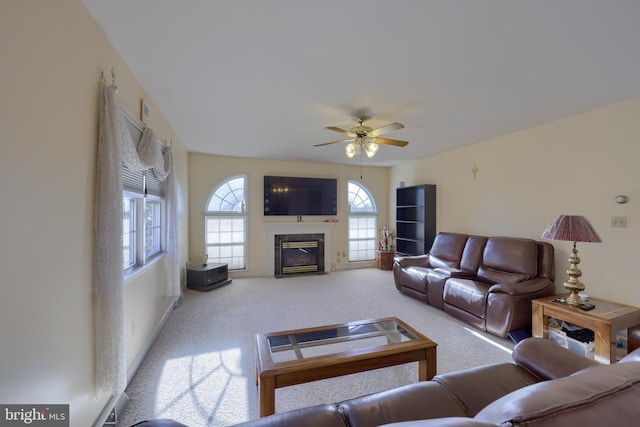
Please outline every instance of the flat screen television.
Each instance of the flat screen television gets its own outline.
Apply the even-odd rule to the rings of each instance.
[[[308,178],[296,177],[264,176],[264,216],[328,216],[337,214],[337,180],[329,178]]]

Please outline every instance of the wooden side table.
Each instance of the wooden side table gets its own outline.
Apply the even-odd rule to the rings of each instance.
[[[391,250],[392,251],[385,251],[379,250],[377,253],[377,268],[383,270],[392,270],[394,261],[395,251]]]
[[[593,330],[595,338],[595,360],[601,363],[607,364],[616,362],[616,335],[619,330],[627,329],[628,337],[628,352],[640,347],[640,308],[594,298],[589,298],[589,303],[594,304],[596,308],[587,312],[575,307],[570,306],[554,301],[565,295],[555,295],[532,301],[532,336],[548,338],[547,327],[549,316],[567,322]]]

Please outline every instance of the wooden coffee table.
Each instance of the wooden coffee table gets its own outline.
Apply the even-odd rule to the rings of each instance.
[[[418,381],[431,380],[436,373],[436,343],[395,317],[385,318],[277,332],[256,335],[257,346],[256,381],[259,387],[260,417],[275,413],[275,389],[292,385],[418,361]]]

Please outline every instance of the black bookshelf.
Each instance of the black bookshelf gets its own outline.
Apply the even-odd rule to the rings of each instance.
[[[396,189],[396,252],[400,255],[421,255],[429,252],[436,234],[436,186],[424,184]]]

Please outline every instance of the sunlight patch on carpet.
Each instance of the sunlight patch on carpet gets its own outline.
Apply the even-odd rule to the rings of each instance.
[[[204,353],[169,359],[164,364],[158,384],[155,405],[155,413],[161,416],[174,417],[184,408],[193,408],[187,413],[181,413],[179,418],[191,425],[206,425],[216,422],[224,421],[227,416],[231,419],[244,418],[249,418],[249,408],[247,404],[248,383],[246,374],[242,372],[241,365],[242,352],[240,348],[233,348],[219,351]],[[224,408],[233,408],[233,414],[227,414]]]
[[[484,341],[505,352],[509,354],[513,354],[513,350],[492,340],[489,338],[484,336],[476,331],[473,330],[466,327],[464,327],[465,330],[473,335],[478,338]]]

